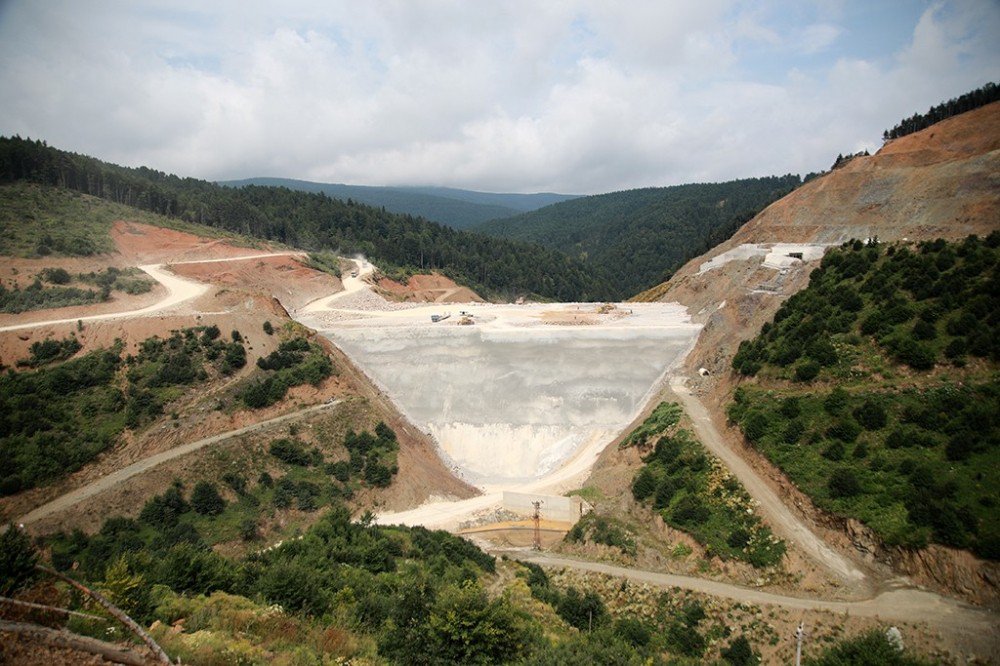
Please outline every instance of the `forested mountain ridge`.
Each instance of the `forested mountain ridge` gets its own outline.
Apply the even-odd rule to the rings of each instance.
[[[252,185],[286,187],[292,190],[317,193],[321,192],[338,199],[358,202],[377,207],[383,207],[390,212],[418,216],[459,229],[465,229],[489,220],[507,217],[569,199],[574,196],[548,193],[526,194],[504,193],[491,193],[440,187],[384,187],[323,183],[284,178],[257,177],[240,180],[221,181],[217,184],[230,187],[241,187]]]
[[[485,223],[474,230],[497,237],[538,243],[581,259],[590,267],[603,267],[625,294],[634,293],[665,279],[683,263],[723,241],[766,206],[798,187],[802,181],[796,174],[777,177],[755,178],[719,183],[637,189],[574,199],[510,218]]]
[[[887,141],[905,136],[926,128],[948,118],[967,112],[1000,100],[1000,86],[990,81],[982,87],[932,107],[924,114],[916,113],[912,116],[902,120],[891,129],[883,131],[883,140]]]
[[[40,141],[0,136],[0,182],[29,181],[62,187],[167,216],[291,245],[307,250],[335,250],[346,253],[362,253],[389,270],[416,271],[437,270],[481,293],[508,296],[524,294],[565,301],[581,301],[613,298],[617,293],[596,269],[558,252],[527,243],[497,239],[452,229],[411,215],[399,215],[358,203],[338,201],[322,193],[295,192],[286,188],[253,186],[235,189],[192,178],[184,178],[145,167],[127,168],[51,147]]]

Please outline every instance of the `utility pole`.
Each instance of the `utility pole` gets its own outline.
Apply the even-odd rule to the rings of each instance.
[[[540,524],[540,511],[541,501],[533,501],[532,504],[534,508],[533,520],[534,522],[533,550],[540,551],[541,549]]]
[[[804,631],[804,621],[800,621],[800,623],[796,631],[797,644],[796,653],[796,660],[795,662],[796,666],[801,666],[801,660],[802,646]]]

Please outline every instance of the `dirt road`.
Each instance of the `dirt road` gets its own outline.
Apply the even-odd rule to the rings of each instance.
[[[0,327],[0,332],[29,329],[58,324],[141,317],[161,312],[202,295],[210,288],[208,284],[182,278],[165,269],[170,265],[194,264],[241,261],[274,256],[303,256],[303,252],[280,252],[278,253],[263,253],[225,258],[176,262],[172,264],[157,264],[143,265],[138,267],[166,288],[167,294],[163,299],[147,307],[135,310],[27,323]]]
[[[193,442],[188,443],[149,457],[107,475],[94,482],[63,495],[54,500],[35,509],[18,519],[19,523],[28,524],[70,507],[88,498],[92,497],[121,483],[130,478],[168,461],[195,451],[209,445],[272,426],[318,411],[334,407],[343,401],[339,400],[333,402],[316,405],[264,421]]]
[[[865,574],[845,558],[835,551],[809,529],[801,519],[789,509],[772,489],[737,453],[727,446],[716,428],[703,404],[694,396],[686,385],[684,378],[671,379],[671,388],[680,400],[685,411],[691,419],[697,435],[701,442],[728,467],[744,486],[749,494],[758,502],[760,511],[779,535],[795,543],[807,554],[847,581],[857,582],[864,580]]]
[[[529,550],[503,551],[507,556],[546,567],[561,567],[610,575],[657,586],[680,588],[746,603],[772,605],[799,610],[826,611],[903,622],[924,622],[950,632],[960,633],[992,644],[992,654],[1000,645],[1000,636],[997,632],[997,615],[951,599],[913,588],[887,590],[870,599],[846,602],[832,601],[786,596],[699,578],[627,568],[602,563],[570,559]]]
[[[321,297],[310,302],[299,309],[299,313],[306,314],[327,311],[331,309],[331,304],[350,294],[369,287],[363,279],[374,271],[374,266],[369,262],[363,259],[355,259],[354,262],[358,269],[356,276],[341,277],[343,290],[332,295]]]

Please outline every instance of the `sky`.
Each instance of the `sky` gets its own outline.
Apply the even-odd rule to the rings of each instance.
[[[258,2],[254,0],[0,0],[0,134],[43,139],[53,146],[129,166],[142,166],[209,180],[270,176],[366,185],[437,185],[497,192],[599,193],[632,188],[817,171],[828,168],[838,154],[879,148],[882,131],[907,116],[992,81],[1000,81],[1000,0],[823,0],[732,2],[725,0],[525,0],[443,0]]]

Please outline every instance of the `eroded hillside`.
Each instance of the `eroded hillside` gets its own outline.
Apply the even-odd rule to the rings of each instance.
[[[817,509],[779,470],[745,442],[742,432],[723,426],[734,389],[742,380],[730,367],[740,342],[756,336],[785,300],[805,287],[825,248],[853,239],[910,242],[941,238],[958,240],[975,233],[983,238],[1000,228],[1000,104],[996,103],[939,123],[923,131],[890,142],[874,156],[855,157],[833,171],[806,184],[760,213],[725,243],[687,264],[668,282],[639,296],[637,300],[678,301],[688,306],[705,327],[685,366],[691,391],[703,400],[727,441],[779,495],[830,542],[854,557],[877,549],[862,532]],[[918,580],[986,601],[996,593],[970,592],[985,573],[982,564],[970,563],[968,553],[915,551],[910,558],[896,557],[895,566]]]

